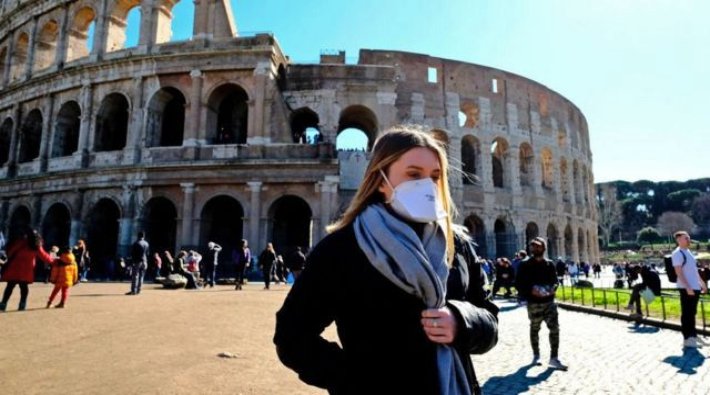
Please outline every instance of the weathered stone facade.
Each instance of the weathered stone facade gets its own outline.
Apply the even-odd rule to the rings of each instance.
[[[228,0],[195,0],[193,39],[168,43],[174,0],[13,0],[3,2],[0,11],[0,229],[9,233],[24,223],[40,228],[50,244],[65,244],[86,237],[98,260],[124,252],[139,229],[145,229],[155,249],[201,246],[214,239],[231,249],[243,236],[258,250],[272,239],[280,249],[295,245],[310,246],[324,235],[324,226],[338,215],[351,195],[368,155],[360,152],[336,152],[334,143],[340,131],[354,127],[366,133],[370,143],[387,127],[401,123],[427,124],[446,142],[452,161],[452,185],[463,223],[470,227],[487,256],[510,254],[535,234],[549,237],[551,254],[579,260],[598,260],[591,154],[586,119],[574,104],[541,84],[501,70],[423,55],[392,51],[361,50],[358,65],[345,65],[344,54],[322,56],[320,64],[291,64],[272,34],[239,37]],[[127,12],[141,6],[139,46],[123,49]],[[317,143],[303,144],[299,138],[310,127],[321,133]],[[94,23],[92,50],[87,50],[88,25]]]

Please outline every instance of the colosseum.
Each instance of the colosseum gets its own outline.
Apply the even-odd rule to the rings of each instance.
[[[458,220],[470,229],[485,257],[511,255],[537,234],[549,238],[549,255],[585,261],[598,261],[597,227],[589,133],[584,115],[572,102],[539,83],[499,69],[418,54],[386,50],[361,50],[356,64],[347,63],[343,52],[323,53],[318,64],[291,63],[272,33],[239,35],[229,0],[188,0],[194,8],[191,39],[171,41],[175,0],[5,0],[0,7],[0,228],[7,236],[26,224],[40,229],[48,244],[65,245],[85,237],[97,262],[123,255],[139,230],[145,230],[154,249],[203,248],[210,239],[231,250],[244,237],[256,251],[272,240],[279,251],[299,245],[308,248],[324,236],[324,227],[344,209],[361,179],[372,142],[385,128],[402,123],[424,124],[446,143],[451,160],[452,189],[460,214]],[[361,150],[337,149],[341,131],[363,133],[368,143]],[[140,9],[138,45],[126,47],[129,11]]]

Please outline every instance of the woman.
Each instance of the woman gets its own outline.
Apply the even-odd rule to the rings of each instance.
[[[83,239],[79,239],[76,245],[73,250],[73,255],[75,256],[80,273],[80,281],[83,282],[87,281],[88,272],[90,271],[90,255],[85,242]]]
[[[363,182],[342,218],[327,229],[330,233],[308,255],[306,267],[278,312],[274,339],[279,357],[284,364],[296,371],[304,382],[326,389],[333,394],[468,394],[480,392],[469,354],[486,352],[495,345],[497,338],[496,309],[483,296],[481,272],[469,240],[455,235],[451,219],[454,211],[448,189],[446,156],[441,146],[427,134],[412,129],[395,129],[383,135],[376,143]],[[325,340],[321,334],[332,322],[336,323],[340,344]]]
[[[40,259],[43,263],[48,264],[52,262],[50,255],[44,250],[42,243],[42,238],[36,230],[29,229],[24,233],[23,237],[10,242],[7,249],[8,262],[5,265],[0,282],[7,282],[0,306],[0,311],[5,311],[9,300],[16,285],[19,285],[21,294],[18,310],[21,311],[25,310],[29,291],[28,285],[34,282],[34,271],[36,263],[36,259]]]
[[[259,256],[259,266],[261,267],[263,276],[264,276],[265,285],[264,289],[266,290],[270,289],[270,285],[271,275],[272,268],[277,260],[277,256],[272,243],[268,242],[266,247]]]

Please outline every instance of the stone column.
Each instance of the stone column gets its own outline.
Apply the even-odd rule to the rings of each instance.
[[[15,103],[12,110],[14,122],[11,137],[10,147],[7,165],[8,169],[8,177],[14,177],[16,171],[18,148],[20,136],[20,132],[22,125],[21,112],[21,108],[19,103]]]
[[[143,134],[144,136],[143,114],[145,110],[143,102],[143,89],[144,81],[142,77],[137,77],[133,79],[133,86],[132,103],[128,128],[128,134],[126,140],[126,145],[124,149],[123,164],[136,164],[141,161]]]
[[[6,54],[6,58],[2,60],[5,64],[5,68],[3,74],[0,78],[2,78],[0,86],[5,87],[11,82],[10,79],[12,67],[12,59],[15,49],[15,43],[16,41],[15,32],[10,31],[8,34],[9,41]]]
[[[41,225],[42,203],[42,196],[39,194],[33,194],[30,199],[31,205],[31,227],[34,229],[40,229]]]
[[[248,220],[249,222],[249,231],[247,239],[255,246],[264,246],[266,242],[260,239],[260,226],[261,204],[261,192],[263,183],[260,181],[249,181],[247,183],[250,194],[250,208]]]
[[[194,183],[180,183],[183,193],[182,221],[181,226],[181,245],[197,245],[197,243],[193,242],[193,234],[194,222],[193,214],[194,208],[194,199],[196,187]]]
[[[69,3],[66,3],[63,8],[62,16],[62,20],[59,29],[58,44],[56,49],[57,53],[56,54],[54,63],[52,66],[55,68],[62,69],[67,55],[68,33],[70,29],[69,24]]]
[[[520,175],[519,146],[510,146],[510,149],[508,150],[506,164],[504,164],[508,167],[504,170],[509,174],[508,179],[511,192],[514,196],[521,195]]]
[[[92,150],[90,146],[93,115],[93,88],[90,82],[85,82],[81,89],[80,97],[82,110],[80,127],[77,151],[74,153],[75,167],[87,168],[89,164],[89,157]]]
[[[577,226],[572,226],[572,246],[571,257],[575,262],[579,262],[580,260],[580,255],[578,239],[578,230]]]
[[[49,94],[44,107],[44,114],[40,145],[40,151],[39,155],[40,167],[39,172],[42,173],[47,171],[48,165],[49,151],[52,143],[51,139],[53,134],[51,129],[54,124],[54,100],[55,102],[54,94]]]
[[[75,245],[78,240],[82,237],[82,217],[83,203],[85,191],[82,189],[78,189],[73,192],[71,204],[72,215],[70,229],[70,245]]]
[[[199,69],[194,69],[189,73],[192,80],[190,101],[189,114],[189,118],[186,125],[183,146],[189,147],[193,147],[206,144],[206,140],[205,132],[202,128],[201,116],[203,107],[202,102],[203,74]]]
[[[106,50],[107,32],[107,26],[109,17],[107,4],[109,0],[99,0],[98,2],[99,8],[97,12],[97,16],[95,26],[92,49],[90,56],[93,63],[104,58]]]
[[[6,241],[9,236],[8,230],[9,222],[9,206],[10,208],[9,198],[3,198],[0,202],[0,232],[2,232],[6,239]]]
[[[31,78],[32,74],[32,67],[33,67],[36,48],[37,36],[38,21],[38,17],[36,15],[32,20],[32,26],[30,30],[31,31],[29,39],[28,48],[28,53],[25,66],[24,79],[26,80]]]
[[[269,142],[265,140],[264,129],[264,120],[266,87],[271,71],[271,66],[270,62],[259,62],[256,66],[253,73],[254,85],[253,97],[249,101],[248,127],[247,144],[264,144]]]
[[[330,223],[333,214],[332,201],[332,197],[334,193],[337,193],[337,185],[330,180],[327,179],[323,181],[319,181],[316,190],[320,192],[320,227],[317,228],[314,237],[318,238],[312,242],[314,244],[326,235],[325,227]]]
[[[127,254],[133,238],[132,232],[133,233],[136,193],[136,187],[132,185],[123,185],[123,189],[121,197],[123,208],[123,217],[119,219],[119,243],[118,254],[124,256]]]

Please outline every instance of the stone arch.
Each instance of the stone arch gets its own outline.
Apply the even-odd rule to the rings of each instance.
[[[340,114],[337,132],[339,134],[347,129],[356,129],[364,133],[367,138],[367,151],[371,150],[373,144],[377,136],[379,123],[375,113],[367,107],[362,105],[351,105],[343,110]]]
[[[525,233],[525,246],[528,246],[531,240],[536,237],[540,236],[539,228],[538,227],[537,223],[533,222],[529,222],[526,226]]]
[[[177,222],[178,214],[175,204],[169,199],[165,197],[154,197],[147,201],[142,210],[142,219],[141,226],[153,252],[176,251],[176,244]]]
[[[31,211],[26,205],[22,204],[15,207],[10,216],[8,228],[8,240],[13,240],[21,236],[26,230],[30,228],[32,224],[31,217]]]
[[[66,60],[71,61],[88,56],[90,51],[89,48],[94,44],[90,42],[90,32],[96,20],[96,13],[94,9],[89,6],[84,6],[75,13],[73,21],[68,33],[67,51]]]
[[[94,144],[94,151],[109,151],[120,150],[124,148],[127,140],[128,124],[130,109],[129,102],[125,95],[115,92],[108,95],[103,99],[97,115],[96,124],[96,130]]]
[[[111,52],[120,50],[126,48],[127,31],[136,29],[133,25],[129,26],[129,14],[135,7],[140,7],[141,0],[117,0],[113,2],[113,8],[109,9],[109,14],[106,20],[106,51]],[[141,14],[137,23],[140,27]]]
[[[56,56],[59,32],[59,24],[54,20],[48,20],[37,34],[37,40],[35,49],[33,70],[41,70],[50,67],[55,61]]]
[[[5,74],[5,70],[6,70],[9,64],[7,59],[8,55],[8,50],[7,46],[3,46],[5,47],[0,48],[0,87],[1,87],[3,83],[3,79]]]
[[[491,145],[492,174],[493,186],[499,188],[507,188],[509,185],[509,181],[510,175],[507,166],[509,159],[509,145],[506,139],[498,136]]]
[[[13,120],[8,117],[4,121],[0,127],[0,166],[3,166],[9,160],[11,144],[12,135],[14,124]]]
[[[533,168],[534,164],[534,153],[531,145],[526,142],[520,145],[519,154],[520,185],[524,187],[528,187],[533,185],[534,177],[534,172]]]
[[[574,191],[575,199],[576,203],[580,206],[582,205],[583,185],[581,184],[579,163],[575,158],[572,163],[572,187]]]
[[[184,133],[186,100],[184,95],[179,89],[172,87],[164,87],[157,91],[150,100],[147,108],[146,127],[146,142],[148,147],[181,146],[183,142]]]
[[[293,250],[296,246],[299,246],[305,251],[311,247],[313,240],[313,223],[312,219],[313,215],[310,205],[304,199],[299,196],[293,195],[284,195],[273,202],[268,210],[268,215],[270,227],[269,240],[266,242],[272,242],[276,250],[280,254],[287,254]]]
[[[322,138],[319,125],[320,122],[318,114],[309,108],[305,107],[293,111],[290,116],[290,123],[292,139],[293,143],[315,143]]]
[[[486,235],[485,223],[481,218],[474,214],[472,214],[465,218],[463,224],[468,230],[474,242],[478,245],[477,252],[481,255],[485,255],[487,250]]]
[[[81,109],[79,105],[76,101],[68,101],[62,105],[57,115],[52,145],[51,157],[61,157],[68,156],[77,151],[81,121]]]
[[[565,157],[560,157],[560,175],[561,187],[562,199],[565,203],[570,201],[570,187],[568,167],[567,161]]]
[[[52,246],[64,247],[68,247],[69,245],[71,229],[71,214],[67,205],[63,203],[58,202],[51,205],[45,214],[42,223],[42,234],[45,244],[45,248],[48,249]]]
[[[478,105],[473,102],[469,101],[462,101],[460,108],[460,126],[466,128],[474,128],[478,125],[480,112]]]
[[[195,5],[193,0],[181,0],[177,1],[171,0],[161,0],[156,22],[157,26],[157,32],[156,43],[159,44],[167,42],[187,40],[192,39],[192,29],[189,30],[187,36],[175,36],[175,26],[194,26]]]
[[[22,31],[18,36],[11,61],[12,67],[12,76],[11,81],[17,81],[24,78],[29,54],[29,35]]]
[[[556,227],[553,223],[549,223],[547,227],[547,254],[550,259],[555,259],[560,256],[558,248],[558,243],[559,235]]]
[[[216,88],[209,96],[207,109],[208,113],[207,118],[208,141],[213,144],[247,144],[248,126],[249,98],[245,89],[238,85],[231,83],[226,83]]]
[[[39,157],[40,147],[42,134],[43,118],[41,111],[39,109],[35,109],[30,111],[23,121],[20,137],[20,148],[18,158],[19,163],[29,162]]]
[[[86,242],[92,258],[91,265],[91,269],[95,278],[114,278],[117,262],[119,235],[119,221],[121,217],[121,213],[120,206],[111,198],[99,198],[90,209],[85,220],[86,228]]]
[[[517,237],[514,225],[508,218],[500,217],[494,222],[494,228],[496,247],[496,257],[512,257],[517,251],[518,244]]]
[[[468,134],[463,137],[461,144],[462,178],[463,184],[473,184],[477,182],[479,172],[481,149],[480,142],[475,136]]]
[[[210,240],[222,246],[223,250],[219,255],[219,259],[220,263],[230,262],[232,252],[240,246],[240,242],[243,237],[243,232],[244,210],[242,205],[236,198],[222,194],[213,197],[206,202],[201,211],[200,239],[199,246],[206,246]],[[234,269],[231,265],[222,265],[219,269],[221,275],[233,274]],[[250,242],[250,248],[254,247]]]
[[[565,227],[564,236],[564,240],[565,254],[568,259],[572,259],[573,257],[572,255],[574,239],[573,238],[573,234],[571,226],[569,224]]]
[[[542,183],[543,188],[552,189],[554,184],[554,168],[552,152],[548,147],[544,147],[541,151]]]

